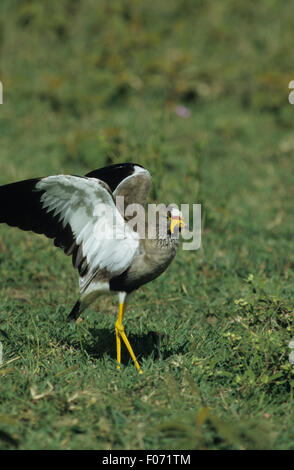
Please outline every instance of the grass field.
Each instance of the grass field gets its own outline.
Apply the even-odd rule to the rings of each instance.
[[[294,78],[293,59],[294,6],[281,0],[204,2],[199,0],[115,1],[70,0],[43,2],[36,0],[2,0],[0,20],[0,76],[4,92],[0,113],[0,184],[57,173],[82,174],[110,163],[133,161],[148,167],[154,178],[149,202],[202,203],[202,247],[197,252],[180,250],[174,262],[160,278],[139,290],[132,299],[125,317],[125,328],[145,374],[139,375],[124,349],[122,370],[116,371],[114,325],[117,314],[117,298],[105,297],[88,309],[81,324],[70,325],[64,321],[78,296],[77,273],[72,270],[71,261],[46,238],[5,226],[0,226],[0,338],[3,348],[3,362],[0,367],[0,448],[10,449],[294,449],[293,366],[289,361],[289,342],[294,335],[293,308],[294,278],[294,107],[288,103],[288,83]],[[177,106],[184,106],[184,118],[179,114]]]

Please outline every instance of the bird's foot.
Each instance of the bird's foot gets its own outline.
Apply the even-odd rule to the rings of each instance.
[[[117,369],[120,369],[121,359],[121,339],[122,339],[126,346],[130,354],[139,373],[142,374],[143,372],[139,364],[131,346],[129,342],[125,333],[123,324],[118,320],[116,321],[115,328],[116,333],[117,351],[117,360],[118,362]]]

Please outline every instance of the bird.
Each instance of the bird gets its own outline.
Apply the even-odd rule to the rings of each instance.
[[[77,269],[79,274],[79,296],[68,317],[68,321],[82,321],[81,315],[101,294],[118,294],[119,307],[115,328],[117,369],[121,368],[121,345],[123,341],[140,375],[142,370],[126,335],[123,323],[123,318],[129,296],[140,287],[156,278],[165,271],[174,258],[179,246],[179,234],[185,225],[181,211],[176,206],[168,207],[166,211],[155,210],[156,217],[151,221],[146,219],[146,203],[152,180],[150,172],[138,163],[127,162],[115,164],[94,170],[82,176],[60,174],[51,176],[29,179],[0,186],[0,223],[41,234],[54,240],[54,245],[62,249],[67,256],[71,256],[73,267]],[[126,209],[134,206],[136,210],[131,214]]]

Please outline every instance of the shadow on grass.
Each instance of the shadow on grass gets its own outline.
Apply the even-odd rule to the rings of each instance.
[[[170,343],[167,351],[165,344],[167,344],[168,340],[166,336],[154,331],[151,331],[146,334],[141,335],[135,334],[131,334],[127,336],[133,350],[138,360],[151,357],[155,360],[165,359],[172,355],[185,352],[187,346],[186,342],[182,345],[177,344],[174,349]],[[82,346],[89,356],[97,359],[102,358],[105,354],[109,355],[112,359],[116,359],[116,339],[114,331],[104,328],[90,328],[89,332],[92,337],[91,339],[87,339],[83,338],[82,342]],[[127,365],[131,359],[126,347],[122,340],[122,364]],[[76,340],[74,345],[77,346]]]

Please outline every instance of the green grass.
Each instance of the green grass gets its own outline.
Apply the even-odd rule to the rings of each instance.
[[[290,339],[294,336],[293,312],[294,272],[293,138],[294,108],[288,103],[288,83],[293,78],[291,63],[293,45],[294,9],[290,2],[275,0],[237,4],[232,0],[217,2],[159,0],[154,4],[141,1],[75,0],[42,2],[38,0],[2,0],[0,21],[1,55],[0,76],[4,89],[4,104],[0,106],[0,184],[38,176],[60,173],[82,174],[110,163],[134,161],[146,166],[154,176],[150,202],[202,203],[202,248],[195,252],[180,250],[171,267],[158,279],[136,292],[125,316],[126,331],[145,373],[139,375],[124,349],[122,370],[116,371],[114,325],[117,313],[117,298],[102,298],[86,312],[82,325],[68,325],[65,320],[78,295],[77,273],[72,270],[71,261],[46,238],[5,226],[0,226],[0,331],[4,361],[0,368],[0,446],[4,449],[294,449],[293,367],[288,360]],[[185,105],[191,113],[187,120],[176,115],[175,105]]]

